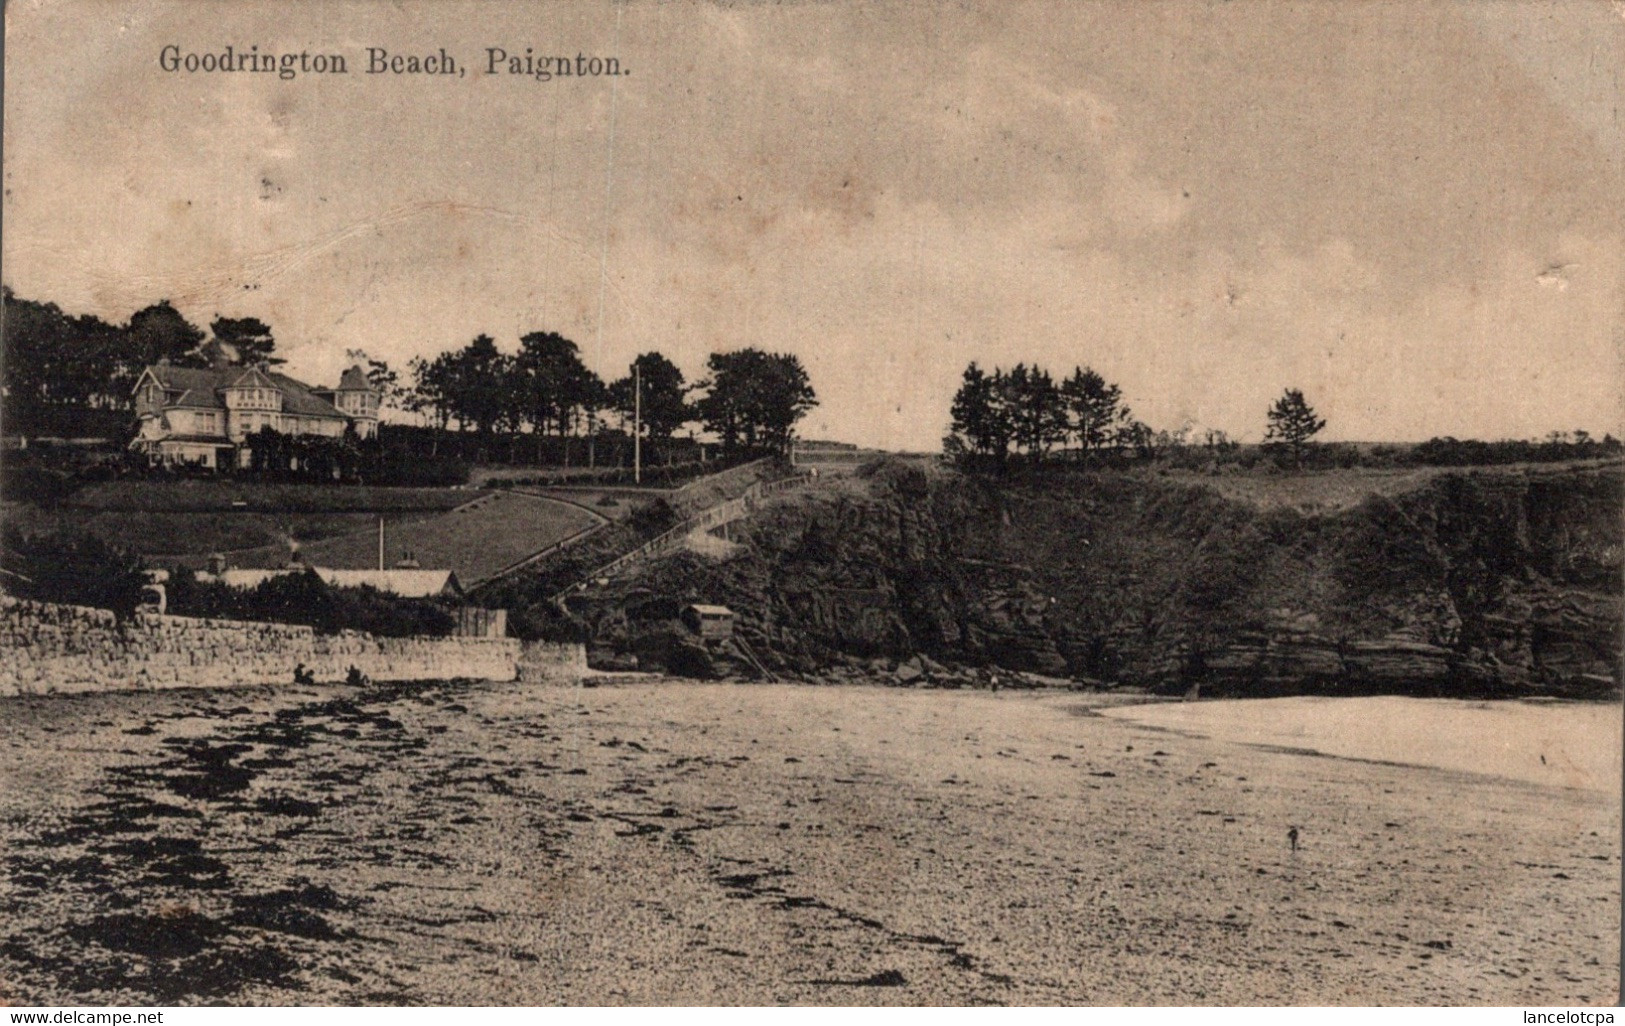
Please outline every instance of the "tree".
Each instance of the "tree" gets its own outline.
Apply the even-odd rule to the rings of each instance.
[[[530,332],[520,339],[521,350],[515,360],[516,382],[529,418],[538,434],[550,429],[562,437],[571,431],[577,408],[592,404],[598,397],[594,385],[601,387],[601,381],[583,364],[577,344],[556,332]]]
[[[473,425],[481,436],[489,436],[508,408],[514,358],[500,352],[490,336],[481,333],[465,347],[450,354],[447,371],[449,390],[446,396],[452,411],[463,428]]]
[[[137,365],[144,366],[166,360],[174,364],[189,366],[204,366],[204,361],[198,349],[205,336],[202,331],[188,322],[166,299],[133,313],[127,329],[131,356]]]
[[[1301,390],[1288,388],[1272,406],[1267,415],[1268,426],[1265,435],[1265,444],[1286,445],[1292,453],[1295,465],[1301,467],[1303,451],[1312,437],[1325,427],[1326,421],[1316,415],[1312,407],[1307,403]]]
[[[1079,447],[1086,455],[1096,453],[1111,443],[1117,430],[1125,426],[1126,408],[1121,405],[1121,389],[1090,368],[1075,368],[1072,375],[1061,384],[1060,390],[1069,414],[1070,433],[1077,439]]]
[[[432,360],[416,357],[409,362],[408,367],[415,383],[402,404],[409,410],[427,418],[436,429],[436,435],[445,431],[453,412],[453,394],[456,389],[452,353],[441,353]],[[435,453],[438,448],[438,436],[435,445]]]
[[[140,603],[146,579],[139,559],[93,535],[51,535],[25,536],[14,524],[7,524],[0,547],[0,563],[9,573],[5,578],[8,589],[22,597],[44,602],[83,605],[113,610],[121,616],[131,615]]]
[[[626,377],[617,380],[609,386],[609,400],[611,407],[621,413],[630,421],[639,405],[636,394],[641,384],[641,425],[645,436],[656,443],[666,440],[681,426],[693,418],[693,410],[687,399],[687,386],[682,371],[661,353],[651,351],[640,355],[633,362]]]
[[[748,447],[765,447],[781,453],[788,450],[796,422],[817,404],[816,395],[798,358],[791,354],[770,354],[752,347],[727,353],[712,354],[707,365],[710,375],[696,386],[707,393],[695,406],[697,414],[706,427],[720,436],[725,450],[735,449],[741,441]]]
[[[1157,433],[1145,423],[1133,418],[1131,413],[1125,408],[1121,420],[1121,425],[1113,432],[1113,442],[1121,450],[1133,450],[1136,456],[1143,459],[1154,459],[1158,452],[1158,442]]]
[[[68,316],[55,305],[17,298],[8,286],[4,290],[4,359],[0,361],[0,392],[3,396],[3,417],[8,430],[16,433],[39,432],[99,435],[130,410],[131,390],[142,366],[128,359],[127,332],[90,315]]]
[[[584,430],[589,438],[589,462],[593,461],[594,452],[591,442],[598,419],[597,412],[609,404],[608,390],[600,378],[584,364],[576,343],[555,332],[531,332],[522,337],[520,351],[514,362],[513,399],[516,413],[530,420],[537,435],[538,458],[541,453],[541,436],[550,430],[563,440]],[[565,463],[569,463],[569,444],[564,442]]]
[[[1019,363],[1003,380],[1006,406],[1009,410],[1014,439],[1019,447],[1025,449],[1032,463],[1042,462],[1053,445],[1064,439],[1067,432],[1066,406],[1050,374],[1037,366],[1029,368]]]
[[[1008,411],[999,384],[1004,375],[996,368],[992,376],[986,375],[973,360],[962,375],[962,383],[951,404],[951,439],[973,458],[984,461],[991,460],[1001,464],[1006,460],[1013,431]]]
[[[229,363],[245,366],[261,363],[280,364],[286,362],[273,355],[275,343],[269,326],[257,318],[230,318],[219,316],[209,326],[217,347],[225,347],[221,354]]]
[[[778,453],[787,453],[794,435],[794,425],[818,403],[806,372],[794,354],[768,354],[761,369],[760,387],[753,413],[761,425],[763,443]]]
[[[243,443],[249,454],[248,468],[256,473],[281,476],[292,470],[296,451],[295,438],[284,434],[267,425],[262,425],[259,430],[245,436]]]

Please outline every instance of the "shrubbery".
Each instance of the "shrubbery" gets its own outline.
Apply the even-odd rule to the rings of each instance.
[[[91,535],[64,537],[50,535],[29,537],[8,526],[0,550],[0,565],[7,572],[0,577],[7,592],[36,601],[110,609],[122,618],[133,614],[141,601],[145,577],[138,559]]]
[[[200,582],[190,569],[177,569],[166,582],[167,612],[177,615],[304,624],[328,634],[349,628],[381,636],[446,636],[456,631],[457,618],[449,608],[434,600],[401,598],[369,587],[343,588],[330,586],[312,571],[274,576],[253,589],[240,590],[218,582]],[[91,535],[66,537],[54,535],[28,536],[8,527],[0,551],[1,578],[8,593],[35,601],[109,609],[122,618],[133,614],[141,603],[147,576],[138,558]]]
[[[457,618],[443,605],[432,600],[401,598],[369,587],[347,588],[330,586],[311,570],[274,576],[252,589],[238,589],[218,582],[200,582],[191,571],[181,569],[172,574],[168,585],[169,611],[176,615],[303,624],[328,634],[349,628],[381,636],[445,636],[456,630]]]

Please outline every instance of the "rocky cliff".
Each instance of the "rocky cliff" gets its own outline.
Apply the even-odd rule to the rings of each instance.
[[[600,658],[636,651],[645,663],[704,673],[716,662],[675,623],[676,612],[686,601],[716,602],[735,609],[744,646],[718,645],[721,673],[759,662],[773,672],[839,676],[843,669],[930,677],[941,665],[1001,668],[1094,682],[1227,694],[1398,692],[1443,694],[1607,694],[1619,688],[1622,482],[1619,465],[1440,471],[1336,509],[1230,499],[1199,477],[1171,478],[1149,473],[1085,472],[995,483],[919,464],[888,460],[850,480],[794,492],[737,526],[727,559],[685,552],[651,565],[607,591],[571,600],[571,613],[586,625]]]

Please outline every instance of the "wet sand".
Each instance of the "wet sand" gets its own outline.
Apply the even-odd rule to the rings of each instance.
[[[1547,786],[1617,792],[1621,784],[1625,712],[1618,703],[1546,701],[1479,701],[1374,696],[1353,698],[1301,697],[1255,700],[1156,703],[1115,708],[1107,714],[1129,721],[1196,735],[1250,744],[1302,749],[1338,757],[1380,761],[1504,777]]]
[[[1619,996],[1620,794],[1452,770],[1327,757],[1183,734],[1103,714],[1082,695],[670,683],[580,689],[448,684],[376,689],[281,688],[8,700],[0,704],[0,998],[13,1003],[548,1003],[1607,1004]]]

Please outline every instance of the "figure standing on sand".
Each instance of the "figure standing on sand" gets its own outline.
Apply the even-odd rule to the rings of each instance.
[[[1299,846],[1299,829],[1295,826],[1291,826],[1288,831],[1287,835],[1291,851],[1296,852]]]

